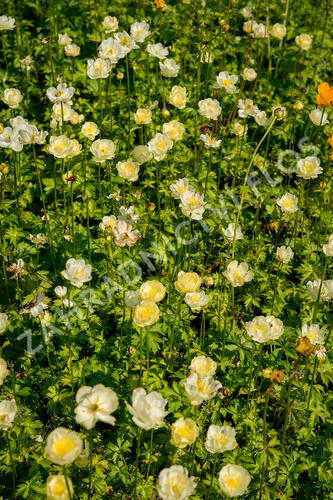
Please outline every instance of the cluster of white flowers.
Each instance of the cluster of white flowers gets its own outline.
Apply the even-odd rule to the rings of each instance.
[[[266,112],[259,109],[257,105],[254,104],[252,99],[238,99],[238,116],[241,118],[246,118],[249,116],[253,117],[257,124],[261,126],[267,127],[272,122],[267,116]]]
[[[211,358],[204,356],[198,356],[191,361],[191,373],[185,381],[185,389],[190,401],[191,405],[200,405],[203,401],[207,401],[213,398],[216,394],[218,390],[222,387],[221,383],[213,378],[215,374],[217,366],[215,362]]]
[[[252,34],[254,38],[265,38],[268,36],[267,29],[266,25],[262,23],[258,23],[254,20],[248,20],[250,21],[246,21],[243,25],[243,30],[248,34]]]
[[[35,144],[44,144],[47,136],[49,132],[43,131],[39,131],[35,125],[31,124],[26,120],[20,116],[16,116],[15,118],[10,119],[10,127],[5,127],[0,135],[0,147],[13,149],[11,150],[18,152],[23,150],[24,145]]]
[[[185,216],[189,217],[194,220],[200,220],[203,218],[203,214],[205,210],[205,203],[203,194],[200,192],[196,192],[194,187],[190,184],[188,178],[183,178],[177,180],[174,184],[170,185],[171,194],[174,199],[179,199],[181,203],[179,206]]]

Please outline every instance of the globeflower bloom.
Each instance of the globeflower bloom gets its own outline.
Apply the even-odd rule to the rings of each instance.
[[[132,160],[132,159],[125,160],[127,161],[117,163],[116,166],[118,173],[118,175],[128,181],[132,182],[137,181],[140,168],[139,164]]]
[[[87,74],[89,78],[94,79],[104,78],[104,79],[108,77],[111,70],[111,64],[109,60],[108,59],[104,59],[99,57],[95,60],[88,60],[87,63]]]
[[[170,93],[169,94],[168,98],[168,102],[174,106],[179,109],[184,109],[186,105],[188,99],[187,96],[187,90],[185,87],[177,86],[173,86]]]
[[[325,107],[330,105],[333,104],[333,88],[329,86],[328,82],[324,82],[318,86],[317,103],[318,108]]]
[[[157,303],[161,301],[165,297],[166,291],[165,287],[163,284],[156,280],[150,280],[143,283],[140,288],[140,296],[141,300],[149,300]]]
[[[326,118],[328,117],[327,113],[316,108],[309,113],[309,117],[312,123],[317,126],[323,126],[329,123],[328,119]]]
[[[242,286],[246,283],[252,280],[254,276],[253,272],[248,270],[248,264],[244,262],[239,264],[238,261],[234,260],[228,264],[226,271],[223,272],[223,274],[234,287]]]
[[[86,263],[84,259],[79,259],[71,258],[66,261],[66,269],[63,271],[61,273],[65,279],[69,280],[72,285],[79,288],[86,282],[91,281],[91,265]]]
[[[142,429],[147,430],[161,428],[164,424],[164,418],[169,414],[165,410],[168,401],[159,394],[158,392],[154,391],[147,394],[145,389],[138,387],[133,391],[132,398],[132,406],[125,402],[128,410],[133,417],[133,420],[136,425]]]
[[[219,73],[216,83],[214,84],[214,88],[218,89],[222,89],[222,88],[229,94],[233,94],[237,92],[236,84],[238,80],[238,76],[234,75],[230,75],[228,72],[224,71]]]
[[[204,356],[203,354],[192,359],[192,361],[190,367],[192,373],[196,373],[200,378],[204,378],[208,376],[214,376],[216,372],[217,366],[216,362],[215,362],[209,357]]]
[[[62,83],[55,87],[49,87],[46,92],[46,94],[49,99],[52,103],[65,103],[69,101],[70,101],[74,94],[75,90],[75,88],[71,87],[67,87],[67,83]]]
[[[257,316],[250,322],[245,322],[245,328],[249,336],[258,343],[262,343],[279,338],[283,333],[283,325],[282,321],[277,318],[273,316]]]
[[[133,321],[137,326],[142,327],[150,326],[157,322],[159,318],[160,311],[155,301],[145,299],[141,301],[138,305],[134,307],[133,312]]]
[[[296,172],[297,176],[306,179],[313,179],[318,177],[324,170],[320,167],[320,159],[315,156],[309,156],[303,159],[298,159],[296,167]]]
[[[180,69],[180,65],[178,65],[174,59],[166,59],[162,62],[159,62],[160,69],[162,76],[167,77],[177,77]]]
[[[318,324],[313,324],[311,325],[305,324],[302,326],[302,330],[301,337],[307,337],[313,346],[314,345],[319,344],[323,344],[325,343],[324,338],[325,333],[324,330],[322,330]]]
[[[204,291],[199,291],[195,292],[190,292],[185,294],[184,302],[190,307],[192,311],[199,311],[208,304],[209,300],[209,298],[205,293]]]
[[[148,124],[151,122],[152,118],[152,113],[150,109],[148,108],[140,108],[135,112],[134,117],[135,123],[140,125],[143,124]]]
[[[6,88],[4,92],[4,97],[3,95],[2,101],[6,104],[12,109],[14,109],[18,108],[20,104],[23,99],[23,97],[20,91],[20,90],[13,88]]]
[[[210,453],[223,453],[223,452],[235,449],[238,445],[238,444],[235,438],[236,434],[236,430],[232,427],[227,425],[222,426],[214,425],[210,425],[208,429],[206,438],[205,447]]]
[[[6,330],[8,323],[8,318],[7,314],[3,313],[0,313],[0,334],[4,332]]]
[[[71,464],[81,453],[83,449],[83,442],[77,433],[71,430],[62,427],[58,427],[49,434],[46,441],[45,452],[46,458],[54,463],[62,466]]]
[[[56,475],[52,475],[48,477],[46,484],[46,500],[69,500],[70,498],[68,490],[69,489],[73,498],[74,491],[73,486],[71,479],[67,477],[67,483],[65,476],[61,474]],[[68,482],[68,489],[67,484]]]
[[[13,423],[14,420],[18,412],[18,408],[14,399],[9,400],[5,399],[7,400],[2,400],[0,403],[0,429],[7,430],[12,427]]]
[[[15,19],[11,17],[3,15],[1,16],[0,17],[0,31],[11,30],[13,30],[15,27]]]
[[[190,272],[178,271],[177,279],[175,283],[175,287],[177,291],[184,294],[192,292],[196,292],[201,287],[202,280],[198,274],[194,272]]]
[[[72,151],[72,143],[70,139],[66,136],[65,135],[61,135],[59,136],[51,136],[50,139],[49,144],[47,148],[48,153],[52,154],[55,158],[64,158],[69,157]]]
[[[276,201],[276,204],[281,208],[282,212],[289,213],[295,213],[298,209],[298,205],[297,207],[298,200],[297,196],[293,195],[289,193],[285,193],[283,196]]]
[[[333,256],[333,235],[332,233],[329,237],[329,239],[328,243],[323,245],[323,253],[327,256]]]
[[[172,432],[172,439],[175,446],[179,448],[184,448],[194,443],[197,438],[199,434],[199,429],[197,425],[193,419],[189,418],[184,418],[182,417],[173,423],[171,428]]]
[[[199,114],[204,117],[208,119],[217,120],[218,116],[220,115],[222,110],[218,100],[209,98],[204,100],[200,100],[198,104],[199,108]]]
[[[118,398],[115,392],[110,388],[106,387],[102,384],[99,384],[93,387],[87,386],[83,386],[77,391],[76,398],[75,419],[77,423],[88,429],[94,428],[97,422],[100,421],[114,426],[116,418],[111,415],[119,406]]]
[[[156,484],[158,496],[163,500],[187,500],[193,493],[197,485],[194,481],[194,477],[189,477],[187,469],[180,465],[173,465],[169,468],[164,468],[160,473]]]
[[[157,133],[148,143],[149,150],[153,156],[156,161],[160,161],[164,159],[167,153],[173,146],[173,142],[166,134],[162,133]]]
[[[186,380],[185,384],[185,389],[190,401],[191,405],[200,405],[203,401],[207,401],[211,399],[215,396],[217,392],[222,386],[220,382],[214,379],[210,375],[200,379],[196,373],[191,373]]]
[[[116,224],[112,229],[112,233],[115,239],[114,241],[116,246],[123,247],[127,246],[132,247],[141,237],[141,233],[137,230],[132,230],[132,224],[127,221],[122,220],[118,220]]]
[[[104,139],[98,139],[91,144],[90,151],[92,154],[95,162],[100,163],[113,159],[115,154],[116,146],[112,140]]]
[[[230,497],[234,497],[243,495],[246,491],[251,480],[251,477],[248,472],[245,468],[239,465],[228,464],[222,468],[219,474],[219,484],[222,491],[224,493]]]
[[[294,254],[293,250],[289,247],[285,246],[280,246],[282,247],[277,247],[276,252],[276,259],[285,264],[289,263],[292,259],[294,255]]]

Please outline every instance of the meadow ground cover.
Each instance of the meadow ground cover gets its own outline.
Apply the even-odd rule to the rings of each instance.
[[[247,499],[332,499],[332,383],[333,275],[332,167],[333,157],[332,5],[329,1],[160,0],[142,1],[41,0],[17,2],[10,0],[0,10],[1,63],[0,114],[0,386],[0,495],[2,499],[117,499],[208,500],[241,496]]]

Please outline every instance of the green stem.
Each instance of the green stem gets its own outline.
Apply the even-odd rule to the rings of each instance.
[[[15,475],[16,477],[15,470],[15,466],[13,458],[12,450],[8,431],[6,431],[5,434],[10,457],[11,468],[12,474],[12,481],[13,495],[13,499],[15,499],[17,498],[16,493],[16,486],[15,484],[16,480]]]

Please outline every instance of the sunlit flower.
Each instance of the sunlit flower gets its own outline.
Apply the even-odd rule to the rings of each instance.
[[[90,151],[92,154],[95,162],[100,163],[113,159],[115,154],[116,146],[112,140],[104,139],[98,139],[93,142],[90,147]]]
[[[163,500],[187,500],[193,493],[197,485],[194,481],[194,477],[189,477],[187,469],[180,465],[172,465],[171,467],[163,469],[159,474],[156,486],[158,495]]]
[[[133,420],[136,425],[142,429],[147,430],[161,428],[164,424],[164,418],[169,414],[165,409],[168,401],[164,398],[158,392],[154,391],[147,394],[143,388],[137,387],[132,394],[132,406],[125,402],[128,410],[133,417]]]
[[[156,161],[160,161],[164,159],[167,153],[173,146],[173,142],[166,134],[158,133],[148,142],[148,147],[153,156]]]
[[[14,420],[18,412],[18,408],[14,399],[5,399],[0,402],[0,429],[7,430],[12,427],[13,423]]]
[[[91,59],[87,61],[87,74],[89,78],[93,79],[106,78],[108,77],[111,70],[111,64],[109,60],[108,59],[104,59],[99,57],[100,58],[98,58],[94,60]]]
[[[174,106],[179,109],[184,109],[188,100],[187,94],[187,90],[185,87],[177,86],[173,86],[169,94],[168,98],[168,102]]]
[[[318,177],[324,170],[320,167],[320,159],[315,156],[309,156],[305,158],[298,160],[296,166],[296,172],[297,176],[306,179],[313,179]]]
[[[230,497],[234,497],[243,495],[246,491],[251,480],[251,477],[248,472],[245,468],[239,465],[231,464],[226,464],[221,470],[219,474],[219,484],[222,491],[224,493]]]
[[[217,366],[216,362],[214,362],[211,358],[206,356],[200,355],[192,359],[190,367],[192,373],[196,373],[200,378],[204,378],[208,376],[214,376],[216,372]]]
[[[297,196],[294,195],[289,193],[285,193],[281,198],[277,199],[276,204],[281,208],[282,212],[291,213],[295,213],[298,209],[298,205],[297,207],[298,200]]]
[[[218,148],[221,144],[221,140],[218,140],[217,138],[210,134],[201,134],[200,137],[200,141],[201,139],[206,147]]]
[[[195,192],[195,189],[189,184],[189,180],[186,178],[181,178],[183,179],[178,179],[174,184],[170,185],[171,194],[173,198],[178,199],[180,199],[182,194],[183,194],[187,191],[190,191]]]
[[[208,304],[209,300],[209,298],[205,293],[204,291],[198,291],[194,292],[187,292],[184,298],[185,303],[188,304],[193,311],[199,311]]]
[[[2,99],[3,102],[8,105],[11,109],[15,109],[19,107],[20,104],[23,99],[23,97],[20,91],[20,90],[13,88],[8,88],[4,90],[4,95]]]
[[[64,47],[65,52],[65,55],[69,57],[76,57],[80,55],[80,47],[76,44],[69,44]]]
[[[295,41],[296,45],[298,45],[302,50],[306,51],[310,49],[312,44],[312,38],[310,35],[306,34],[303,34],[296,36]]]
[[[322,110],[316,108],[309,113],[309,117],[312,123],[317,126],[323,126],[329,123],[328,118],[327,120],[328,115]]]
[[[174,141],[178,141],[182,139],[185,131],[185,129],[184,125],[180,122],[176,120],[172,120],[172,121],[165,123],[164,123],[162,128],[163,134],[167,135],[170,139]]]
[[[164,285],[158,281],[156,280],[150,280],[143,283],[140,288],[140,296],[141,300],[149,300],[155,302],[160,302],[165,296],[166,290]]]
[[[153,156],[148,147],[148,146],[143,145],[139,145],[134,148],[131,154],[135,161],[140,165],[147,162],[151,160]]]
[[[120,58],[125,57],[125,52],[123,47],[118,41],[111,37],[109,39],[103,40],[98,49],[98,53],[99,57],[108,60],[112,64],[116,64]]]
[[[222,228],[222,231],[229,243],[231,243],[235,240],[236,241],[240,240],[244,238],[244,236],[242,232],[241,227],[238,223],[237,225],[236,234],[235,233],[235,223],[229,223],[228,227],[226,229]]]
[[[160,59],[164,59],[168,56],[169,50],[166,46],[165,48],[161,43],[157,43],[155,44],[148,44],[146,49],[149,55],[153,57],[156,57]]]
[[[223,89],[229,94],[233,94],[237,92],[236,84],[238,80],[238,76],[236,75],[231,75],[226,71],[221,71],[217,77],[217,80],[215,84],[214,83],[214,88],[219,89]]]
[[[58,44],[64,46],[72,43],[72,39],[67,33],[63,34],[58,33]]]
[[[189,398],[191,405],[200,405],[203,401],[207,401],[213,398],[216,394],[218,390],[222,387],[221,383],[210,376],[207,376],[203,378],[198,377],[197,373],[191,373],[184,384],[186,392]]]
[[[206,202],[204,201],[204,197],[203,193],[198,192],[194,192],[191,190],[183,192],[180,197],[181,202],[179,206],[181,209],[183,214],[190,218],[194,220],[201,220],[203,216],[205,209]]]
[[[181,417],[176,421],[172,424],[171,430],[172,434],[172,439],[175,446],[179,448],[184,448],[194,443],[197,438],[199,434],[199,429],[197,425],[193,419],[189,418],[185,418]]]
[[[262,111],[258,110],[258,111],[254,116],[254,118],[256,122],[259,126],[267,126],[270,124],[270,120],[268,119],[265,111]]]
[[[139,48],[135,41],[135,39],[129,35],[126,31],[121,31],[123,32],[118,32],[114,35],[116,42],[117,40],[122,47],[124,51],[124,55],[126,56],[131,50]]]
[[[66,269],[60,273],[65,279],[69,280],[72,285],[79,288],[86,282],[90,281],[92,277],[91,276],[91,265],[86,263],[84,259],[79,259],[71,258],[66,261]]]
[[[281,40],[285,37],[287,32],[285,24],[275,23],[272,27],[270,31],[271,36],[272,36],[280,40]]]
[[[124,208],[126,207],[122,206],[119,211],[120,211],[120,215],[118,216],[118,220],[121,220],[129,222],[130,224],[134,224],[135,223],[140,219],[139,215],[135,213],[135,210],[133,206],[128,207],[130,208]]]
[[[315,300],[317,300],[320,289],[320,293],[319,300],[324,301],[330,300],[331,296],[330,292],[330,288],[326,285],[328,280],[321,282],[320,278],[315,280],[307,282],[306,286],[311,297]]]
[[[46,487],[46,500],[69,500],[70,498],[68,491],[69,487],[72,497],[74,492],[72,483],[71,479],[67,476],[67,484],[66,480],[65,475],[59,474],[57,475],[52,475],[47,478]],[[68,483],[68,487],[67,486]]]
[[[64,103],[70,101],[74,94],[75,90],[73,87],[67,87],[67,84],[63,83],[62,83],[55,87],[49,87],[46,92],[46,94],[49,99],[52,103]]]
[[[148,108],[138,108],[134,115],[134,120],[136,124],[148,124],[151,122],[152,118],[152,113],[150,109]]]
[[[71,430],[62,427],[58,427],[49,434],[46,441],[45,452],[46,458],[52,462],[62,466],[71,464],[81,453],[83,449],[83,442],[77,433]]]
[[[244,68],[242,75],[243,79],[247,81],[252,81],[256,79],[257,75],[256,71],[252,68]]]
[[[83,135],[89,139],[89,140],[94,141],[95,137],[100,133],[100,131],[96,123],[92,122],[85,122],[82,127],[81,131]]]
[[[15,27],[15,19],[11,17],[3,15],[1,16],[0,17],[0,31],[11,30],[13,30]]]
[[[221,453],[235,449],[238,445],[235,438],[236,434],[236,430],[232,427],[228,425],[220,426],[211,424],[208,429],[205,444],[205,448],[211,453]]]
[[[277,318],[273,316],[257,316],[250,322],[245,322],[245,328],[248,334],[251,338],[257,342],[262,343],[279,338],[283,333],[283,325],[282,321]]]
[[[180,69],[180,65],[178,65],[174,59],[169,58],[162,61],[164,62],[159,62],[160,69],[162,76],[167,77],[177,77]]]
[[[328,82],[324,82],[318,86],[317,104],[318,108],[320,108],[324,106],[328,106],[332,104],[333,104],[333,88],[329,86]]]
[[[262,23],[258,23],[254,22],[253,27],[253,34],[255,38],[265,38],[268,36],[267,31],[266,25]]]
[[[248,264],[244,262],[238,263],[236,259],[228,264],[226,271],[223,272],[223,274],[234,287],[242,286],[246,283],[252,280],[254,276],[253,272],[248,270]]]
[[[288,246],[283,246],[285,245],[276,248],[276,259],[285,264],[289,263],[292,259],[294,255],[294,253],[292,249]]]
[[[62,298],[63,297],[67,294],[67,287],[63,286],[58,286],[54,288],[54,291],[57,296]]]
[[[54,103],[53,106],[52,119],[56,120],[61,123],[63,121],[70,121],[74,118],[75,112],[71,105],[64,103]]]
[[[134,161],[131,158],[123,162],[117,162],[116,166],[118,173],[119,176],[128,181],[132,182],[137,181],[140,168],[139,164]]]
[[[198,103],[199,108],[198,113],[208,119],[217,120],[218,116],[220,115],[222,110],[219,102],[215,99],[207,98],[208,99],[200,100]]]
[[[111,414],[117,410],[119,404],[117,395],[111,388],[106,387],[102,384],[98,384],[93,387],[87,386],[83,386],[76,392],[76,401],[77,405],[75,409],[75,421],[87,429],[92,429],[96,424],[99,421],[112,425],[114,425],[116,419]]]
[[[130,30],[131,36],[136,42],[140,43],[144,42],[147,37],[151,34],[149,24],[144,20],[140,22],[135,22],[131,25]]]
[[[259,111],[258,107],[257,106],[253,104],[253,100],[249,99],[245,99],[245,100],[240,99],[239,101],[238,99],[238,116],[241,118],[245,118],[248,116],[256,117],[255,116]]]
[[[2,358],[0,358],[0,385],[2,385],[4,381],[4,380],[10,372],[9,371],[7,368],[7,364],[6,361]]]
[[[202,280],[198,274],[194,272],[190,272],[178,271],[177,279],[175,283],[175,287],[177,291],[184,294],[198,291],[201,285]]]
[[[118,28],[118,20],[116,17],[110,16],[106,16],[103,21],[102,26],[106,33],[108,33],[116,31]]]
[[[50,139],[49,144],[47,147],[47,151],[51,154],[56,158],[64,158],[68,157],[71,153],[72,149],[72,145],[71,141],[68,137],[64,135],[59,135],[61,136],[51,136]]]
[[[333,256],[333,235],[332,233],[329,237],[328,243],[323,245],[323,251],[326,256]]]
[[[157,322],[159,318],[160,311],[155,301],[149,300],[142,300],[138,305],[134,307],[133,314],[133,319],[136,325],[143,327],[150,326]]]
[[[325,343],[324,337],[325,335],[324,329],[323,331],[318,324],[313,324],[311,325],[305,324],[303,325],[302,326],[302,330],[301,337],[307,337],[310,341],[312,345],[323,344]]]

